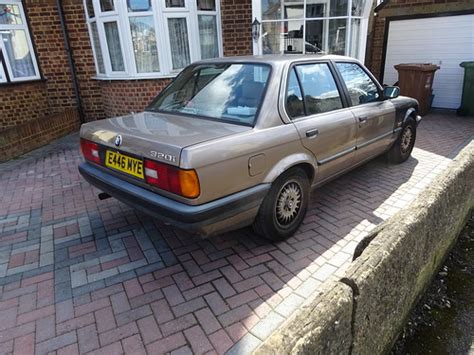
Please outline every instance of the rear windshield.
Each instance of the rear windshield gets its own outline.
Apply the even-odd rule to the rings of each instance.
[[[270,66],[259,64],[245,64],[227,63],[225,64],[202,64],[186,68],[152,103],[147,109],[148,111],[184,114],[193,117],[202,117],[234,123],[248,125],[253,125],[264,95],[270,72]]]

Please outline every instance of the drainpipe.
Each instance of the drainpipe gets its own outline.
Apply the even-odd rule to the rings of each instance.
[[[77,107],[81,124],[85,123],[85,119],[84,115],[83,108],[78,82],[77,73],[74,61],[73,56],[72,50],[70,46],[70,41],[65,20],[64,11],[61,0],[56,0],[56,4],[58,9],[58,13],[60,20],[61,27],[63,34],[64,39],[64,43],[67,54],[69,67],[70,67],[73,85],[73,88],[77,103]]]

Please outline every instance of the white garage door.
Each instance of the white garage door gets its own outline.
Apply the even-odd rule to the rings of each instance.
[[[474,61],[474,15],[460,15],[456,16],[450,16],[394,21],[390,21],[383,83],[391,85],[398,81],[398,74],[393,65],[401,63],[433,63],[442,67],[436,73],[433,85],[434,97],[433,107],[455,109],[459,108],[461,100],[464,69],[458,65],[464,61]]]

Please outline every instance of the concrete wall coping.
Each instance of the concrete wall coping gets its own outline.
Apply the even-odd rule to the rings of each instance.
[[[324,283],[321,290],[315,295],[265,341],[254,353],[259,354],[281,353],[362,354],[377,354],[389,351],[414,306],[455,242],[474,203],[474,140],[454,158],[447,169],[406,208],[401,210],[375,230],[360,243],[355,254],[360,254],[351,264],[342,279]]]

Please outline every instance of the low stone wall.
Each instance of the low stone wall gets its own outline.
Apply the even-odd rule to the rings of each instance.
[[[440,176],[407,208],[399,212],[360,243],[366,246],[364,250],[358,249],[359,256],[353,261],[342,280],[325,285],[324,290],[306,304],[256,350],[255,354],[288,353],[337,354],[379,354],[389,351],[412,309],[456,240],[474,203],[474,142],[470,142],[453,161],[448,169]]]
[[[292,353],[325,354],[340,354],[349,353],[352,341],[351,327],[353,308],[353,295],[350,287],[340,282],[327,282],[318,293],[318,297],[312,302],[304,305],[295,315],[269,338],[256,352],[267,355]]]
[[[31,120],[14,127],[9,128],[4,130],[0,130],[0,162],[8,160],[49,143],[54,140],[79,129],[80,121],[78,112],[74,108],[66,111],[59,113]]]

